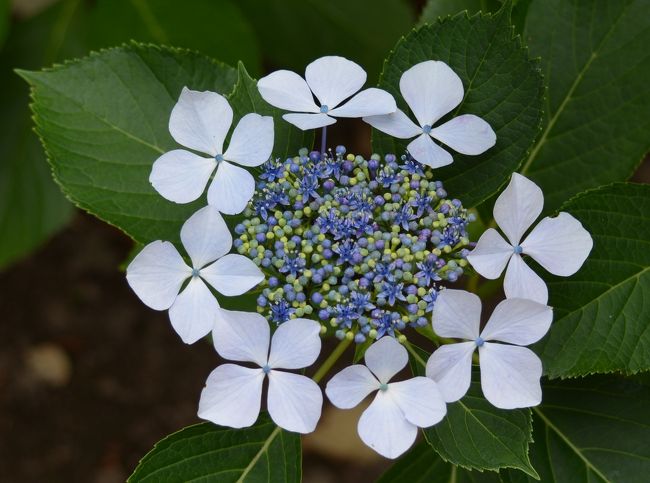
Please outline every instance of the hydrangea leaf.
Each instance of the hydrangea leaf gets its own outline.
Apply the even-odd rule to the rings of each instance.
[[[282,430],[273,423],[268,416],[262,414],[256,424],[249,428],[238,429],[224,428],[208,422],[188,427],[161,440],[154,447],[140,462],[127,482],[134,483],[191,481],[248,482],[278,482],[297,483],[301,481],[301,452],[300,435]]]
[[[497,136],[497,144],[480,156],[466,156],[453,152],[454,163],[449,166],[435,170],[435,177],[445,183],[445,188],[467,206],[474,206],[491,196],[501,187],[526,156],[538,133],[541,120],[543,84],[537,61],[530,60],[527,51],[522,46],[520,38],[513,35],[508,4],[495,14],[478,14],[470,18],[464,13],[420,27],[398,42],[392,53],[386,60],[379,85],[393,94],[400,108],[406,112],[410,112],[399,91],[399,81],[402,73],[414,64],[428,60],[443,60],[462,78],[466,96],[459,106],[437,124],[445,121],[459,114],[475,114],[489,122]],[[373,149],[377,152],[403,154],[409,141],[399,140],[373,129]]]
[[[67,12],[68,2],[60,2],[30,19],[14,22],[0,54],[0,77],[3,88],[0,94],[2,113],[0,120],[0,234],[0,268],[26,255],[63,227],[70,219],[74,211],[73,206],[65,197],[54,181],[38,138],[34,132],[29,109],[29,88],[14,72],[15,67],[37,69],[45,62],[64,57],[78,54],[82,49],[78,36],[81,19]],[[52,39],[62,37],[61,43]]]
[[[485,13],[490,12],[497,12],[502,6],[504,0],[428,0],[425,5],[421,13],[418,24],[432,23],[441,17],[457,14],[458,12],[466,10],[470,16],[480,11]],[[512,0],[512,10],[511,19],[517,33],[523,32],[526,14],[532,0]]]
[[[594,248],[581,269],[573,276],[566,278],[552,276],[541,270],[548,284],[550,295],[549,305],[554,306],[555,318],[549,334],[534,348],[541,355],[548,377],[572,377],[591,373],[616,372],[633,373],[650,369],[650,333],[648,326],[650,307],[647,295],[650,291],[650,185],[617,183],[612,185],[584,193],[567,202],[562,208],[577,218],[591,234],[594,240]]]
[[[299,149],[304,147],[312,148],[315,130],[303,131],[283,120],[282,115],[286,113],[265,102],[259,93],[256,80],[250,77],[241,61],[238,66],[238,79],[229,100],[234,112],[233,124],[237,122],[240,117],[249,112],[255,112],[262,115],[273,116],[274,120],[274,138],[273,156],[283,160],[297,155]]]
[[[543,482],[557,483],[580,482],[584,481],[601,483],[618,482],[640,483],[646,481],[650,466],[650,447],[647,443],[650,414],[647,409],[650,404],[650,388],[615,376],[597,376],[584,379],[567,381],[550,381],[543,385],[543,405],[533,408],[534,422],[534,441],[530,451],[531,459]]]
[[[324,55],[341,55],[359,63],[367,72],[370,85],[377,81],[385,53],[413,25],[414,17],[408,2],[391,0],[366,0],[362,1],[334,0],[323,1],[315,0],[239,0],[238,4],[253,25],[264,55],[269,62],[279,67],[293,70],[302,75],[307,64]]]
[[[415,446],[405,454],[379,478],[376,483],[400,483],[404,482],[415,483],[505,483],[527,481],[537,481],[532,478],[520,472],[512,470],[503,470],[499,473],[490,471],[468,470],[445,462],[438,456],[430,445],[423,441]]]
[[[539,478],[528,457],[528,447],[532,439],[531,434],[532,428],[531,413],[530,409],[502,410],[494,407],[483,397],[480,387],[478,371],[474,371],[469,392],[459,401],[447,405],[447,415],[441,422],[434,426],[423,430],[426,440],[445,461],[467,469],[486,470],[498,470],[502,468],[516,468],[535,478]],[[411,364],[415,374],[424,375],[427,355],[416,349],[417,355],[412,352]]]
[[[545,195],[545,211],[553,211],[572,196],[582,191],[615,181],[627,180],[650,148],[650,85],[647,81],[650,62],[650,25],[649,4],[647,0],[605,0],[598,2],[585,2],[577,0],[547,0],[532,2],[527,16],[524,36],[532,54],[542,58],[542,68],[547,86],[544,127],[540,137],[520,171],[541,186]]]
[[[132,39],[142,43],[151,42],[196,50],[204,54],[234,65],[239,61],[245,62],[254,73],[260,73],[260,54],[253,27],[241,11],[235,0],[195,0],[180,9],[177,2],[166,0],[97,0],[89,10],[88,27],[88,48],[95,49],[118,45],[126,39]]]
[[[204,203],[204,199],[184,206],[167,201],[153,189],[148,180],[152,164],[161,153],[178,147],[168,132],[169,115],[183,87],[227,93],[232,90],[237,74],[233,68],[198,54],[176,49],[132,44],[102,51],[81,59],[38,72],[19,71],[32,87],[33,111],[37,131],[47,152],[54,176],[68,197],[80,207],[123,230],[137,241],[143,243],[158,239],[178,241],[181,224]]]
[[[377,483],[400,483],[406,481],[410,483],[447,483],[451,481],[456,481],[451,475],[457,472],[455,467],[443,461],[426,442],[421,442],[413,447],[406,453],[377,480]]]

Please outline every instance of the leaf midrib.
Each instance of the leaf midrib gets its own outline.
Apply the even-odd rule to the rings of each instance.
[[[573,94],[583,79],[594,60],[598,57],[598,53],[604,46],[626,12],[629,6],[629,4],[622,9],[620,14],[612,24],[608,31],[594,50],[570,87],[557,110],[550,119],[539,140],[534,147],[525,163],[521,166],[520,174],[525,175],[528,171],[547,139],[549,134],[571,99]]]
[[[278,425],[270,434],[260,449],[257,453],[251,460],[238,479],[236,483],[242,483],[250,472],[255,466],[261,457],[268,449],[271,443],[275,438],[281,432],[281,428]]]

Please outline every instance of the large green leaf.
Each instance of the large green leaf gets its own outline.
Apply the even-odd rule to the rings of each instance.
[[[168,132],[169,115],[183,87],[227,93],[231,91],[236,79],[236,70],[196,53],[174,49],[133,44],[93,54],[89,57],[39,72],[20,72],[31,85],[33,100],[32,107],[37,128],[49,157],[55,177],[69,197],[82,208],[123,230],[139,242],[145,243],[158,239],[178,241],[180,226],[204,201],[181,205],[167,201],[154,191],[148,180],[152,164],[165,151],[178,147]]]
[[[497,12],[501,7],[505,0],[428,0],[423,8],[418,24],[431,23],[439,18],[455,14],[461,11],[465,10],[471,15],[481,11],[485,13],[490,12]],[[512,0],[513,7],[512,14],[512,22],[517,32],[522,32],[527,11],[532,0]]]
[[[532,55],[540,56],[547,87],[544,129],[521,171],[541,186],[545,195],[545,211],[553,211],[574,194],[611,182],[627,180],[650,147],[650,85],[647,81],[650,71],[650,0],[544,0],[532,2],[526,21],[525,37]]]
[[[452,15],[465,10],[471,15],[481,11],[485,13],[498,11],[502,3],[498,0],[428,0],[423,9],[419,20],[419,24],[432,23],[441,18]]]
[[[9,0],[0,0],[0,49],[4,42],[6,36],[9,30],[9,24],[10,10],[11,8]]]
[[[249,76],[243,64],[239,62],[238,69],[238,79],[233,92],[229,99],[235,113],[234,123],[243,115],[249,112],[253,112],[274,117],[274,124],[275,142],[273,152],[274,156],[282,159],[288,157],[296,156],[300,148],[304,147],[311,148],[313,144],[314,130],[303,131],[286,122],[282,118],[284,111],[275,108],[263,100],[257,88],[256,81]]]
[[[534,443],[531,447],[531,458],[543,482],[558,483],[603,482],[638,483],[647,482],[650,471],[650,411],[650,388],[610,376],[601,376],[580,380],[545,383],[542,406],[535,408]]]
[[[536,478],[537,474],[529,461],[528,446],[532,439],[531,413],[529,409],[503,410],[494,407],[484,398],[480,389],[479,374],[475,370],[470,390],[460,401],[447,405],[447,415],[439,424],[423,430],[426,440],[438,453],[446,461],[465,468],[483,470],[497,470],[501,468],[516,468]],[[411,361],[414,373],[424,375],[425,355],[419,351],[417,356],[413,354]]]
[[[537,62],[530,60],[518,37],[513,37],[513,28],[510,23],[509,4],[496,14],[468,16],[463,14],[420,27],[399,42],[385,63],[379,85],[393,94],[402,110],[410,112],[399,91],[399,81],[402,73],[416,63],[432,59],[445,61],[462,79],[466,95],[459,107],[441,121],[462,113],[476,114],[490,123],[497,136],[497,144],[481,156],[466,156],[455,153],[453,165],[435,170],[436,178],[442,180],[451,196],[458,197],[467,206],[473,206],[488,198],[500,188],[525,157],[538,132],[541,119],[543,85]],[[373,149],[380,153],[403,153],[408,143],[373,130]]]
[[[455,467],[443,461],[426,442],[421,442],[415,446],[405,454],[385,473],[377,480],[377,483],[399,483],[403,482],[416,483],[447,483],[451,481],[455,481],[452,476],[456,471]]]
[[[555,319],[549,335],[535,347],[543,360],[546,373],[551,377],[584,375],[594,372],[608,372],[619,371],[631,373],[650,369],[650,331],[647,324],[650,319],[650,304],[648,298],[650,290],[650,186],[618,183],[596,190],[587,192],[566,203],[562,208],[579,219],[594,239],[594,248],[585,264],[578,273],[568,278],[545,276],[549,285],[550,303],[555,309]]]
[[[13,24],[10,34],[0,54],[0,103],[2,107],[0,122],[0,269],[12,261],[27,254],[63,226],[70,219],[74,206],[67,201],[54,181],[37,137],[33,130],[28,106],[29,100],[28,86],[13,72],[16,67],[34,69],[63,56],[78,54],[78,18],[74,18],[67,1],[62,3],[31,19]]]
[[[307,64],[316,58],[325,55],[342,55],[361,64],[368,73],[368,79],[372,85],[376,82],[385,55],[394,44],[413,25],[413,14],[405,0],[264,0],[240,0],[239,4],[255,27],[263,55],[276,66],[295,70],[302,74]]]
[[[234,0],[193,0],[182,5],[176,0],[99,0],[91,6],[88,22],[88,48],[95,49],[114,46],[130,39],[198,50],[204,54],[234,65],[239,61],[245,62],[249,69],[256,74],[260,74],[260,55],[252,26],[244,16]]]
[[[491,472],[470,471],[444,462],[426,442],[421,442],[415,446],[407,453],[400,457],[396,463],[378,479],[376,483],[400,483],[404,482],[413,483],[493,483],[522,481],[528,481],[527,476],[520,472],[509,470],[502,471],[501,473]],[[536,481],[529,477],[531,481]]]
[[[223,428],[208,422],[188,427],[161,440],[155,446],[142,460],[127,482],[132,483],[197,481],[226,483],[231,482],[273,483],[277,482],[298,483],[301,479],[301,447],[299,434],[284,431],[277,427],[266,415],[262,415],[256,424],[250,428],[238,429]]]

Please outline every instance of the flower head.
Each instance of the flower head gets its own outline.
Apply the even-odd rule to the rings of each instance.
[[[150,177],[151,184],[166,199],[179,203],[187,203],[197,199],[204,191],[213,173],[214,177],[208,189],[207,202],[225,214],[236,214],[242,211],[252,196],[255,188],[254,178],[248,171],[235,165],[251,167],[259,166],[270,158],[274,141],[273,118],[252,113],[243,116],[233,131],[228,148],[224,151],[224,143],[232,122],[233,112],[227,100],[219,94],[207,91],[201,92],[183,88],[179,99],[170,116],[169,129],[172,136],[178,143],[192,150],[207,154],[207,158],[182,149],[172,150],[159,157],[154,163]]]
[[[446,402],[453,402],[463,397],[470,386],[471,378],[472,355],[478,347],[482,390],[486,399],[495,406],[504,409],[511,409],[538,405],[541,401],[540,378],[542,374],[542,365],[538,356],[523,345],[529,345],[541,339],[549,329],[553,316],[551,307],[530,300],[520,299],[506,299],[498,304],[484,328],[480,331],[481,302],[478,296],[465,291],[446,289],[438,294],[432,317],[434,332],[441,337],[457,338],[467,340],[466,342],[443,345],[434,352],[427,363],[426,374],[438,383]]]
[[[302,375],[283,371],[278,369],[294,370],[310,366],[318,357],[321,347],[319,334],[320,324],[304,319],[294,319],[278,327],[271,340],[269,324],[260,314],[222,310],[215,327],[214,347],[221,357],[234,361],[254,363],[257,367],[251,368],[229,363],[218,366],[209,376],[200,397],[198,416],[220,425],[238,428],[251,426],[257,419],[260,411],[263,381],[268,376],[269,380],[267,406],[270,416],[277,425],[287,430],[302,433],[308,433],[314,430],[320,417],[322,405],[322,392],[314,381]]]
[[[453,159],[450,153],[435,143],[432,138],[437,140],[462,154],[478,155],[495,145],[496,135],[488,123],[475,115],[467,114],[458,116],[434,128],[436,122],[462,102],[464,94],[462,82],[456,73],[444,62],[430,60],[415,65],[403,73],[400,80],[400,92],[418,121],[417,125],[402,111],[398,109],[390,114],[363,117],[365,121],[375,128],[397,138],[408,139],[418,136],[408,146],[409,153],[416,160],[433,168],[441,167],[452,163]]]
[[[191,344],[209,333],[213,328],[219,308],[219,304],[205,282],[223,295],[234,296],[243,294],[264,279],[262,272],[250,259],[238,254],[228,254],[232,246],[232,237],[219,211],[214,207],[206,206],[195,213],[185,222],[181,230],[181,241],[191,260],[191,266],[187,265],[172,243],[164,241],[155,241],[144,247],[127,267],[127,281],[139,298],[148,306],[156,310],[168,310],[171,324],[184,342]],[[189,279],[189,283],[181,290],[184,282]]]
[[[358,424],[358,432],[363,442],[386,458],[396,458],[405,452],[413,443],[417,435],[417,429],[431,426],[439,422],[446,413],[446,406],[437,385],[433,380],[423,377],[415,377],[401,382],[388,382],[407,365],[408,357],[407,350],[392,337],[383,337],[369,347],[364,356],[366,365],[352,365],[339,372],[326,385],[326,395],[337,408],[348,409],[356,406],[371,393],[377,391],[374,400],[363,413]]]
[[[497,279],[507,266],[504,282],[504,290],[507,298],[526,298],[545,304],[548,299],[548,290],[543,280],[524,262],[522,255],[528,255],[554,275],[569,276],[577,272],[586,259],[593,245],[592,238],[579,221],[569,214],[564,212],[559,213],[557,217],[544,217],[522,242],[524,234],[540,214],[543,207],[543,195],[541,190],[536,184],[519,174],[513,173],[510,183],[496,201],[494,208],[494,219],[505,234],[509,242],[504,239],[495,229],[490,228],[483,233],[474,249],[467,258],[477,272],[489,279]]]
[[[348,153],[340,145],[334,154],[302,151],[298,156],[286,159],[274,180],[261,182],[245,214],[245,220],[234,228],[239,237],[234,243],[240,254],[248,256],[271,275],[257,300],[259,309],[272,322],[281,323],[290,318],[314,315],[337,336],[353,338],[358,343],[387,334],[398,338],[405,327],[420,327],[431,302],[423,299],[443,281],[454,281],[463,273],[465,250],[469,243],[467,229],[471,216],[458,200],[449,200],[441,182],[434,181],[430,172],[423,175],[407,171],[394,155],[372,156],[369,160]],[[275,202],[276,192],[285,193],[284,203]],[[379,173],[384,174],[385,186],[379,182]],[[307,192],[302,185],[307,178],[310,186]],[[417,201],[421,209],[413,209]]]
[[[366,81],[367,75],[359,65],[345,58],[336,56],[326,56],[315,60],[307,66],[304,79],[294,72],[283,70],[276,71],[260,79],[257,84],[259,92],[266,102],[278,108],[290,111],[298,111],[282,116],[286,121],[304,130],[322,127],[336,123],[336,117],[355,118],[395,112],[396,106],[393,97],[385,91],[375,88],[369,88],[358,92]],[[314,101],[314,94],[319,102],[318,106]]]

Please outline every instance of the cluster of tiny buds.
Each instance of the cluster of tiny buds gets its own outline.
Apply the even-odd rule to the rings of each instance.
[[[321,321],[323,333],[333,331],[337,337],[354,339],[358,344],[387,335],[403,339],[406,326],[421,327],[426,325],[441,283],[457,281],[467,263],[468,246],[467,225],[473,218],[457,199],[449,199],[441,182],[433,180],[431,170],[426,171],[407,154],[399,159],[394,155],[364,157],[347,154],[343,145],[324,155],[302,149],[296,157],[265,163],[253,198],[244,213],[245,220],[236,226],[235,246],[240,254],[250,257],[268,275],[256,303],[260,312],[277,325],[293,317],[311,316]]]

